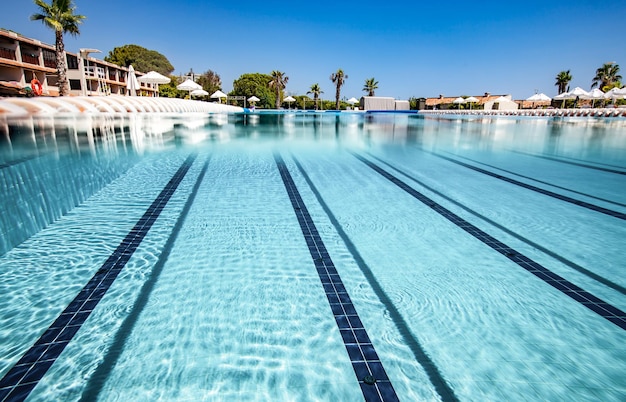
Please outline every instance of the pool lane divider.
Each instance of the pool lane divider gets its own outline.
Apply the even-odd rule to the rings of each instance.
[[[448,161],[498,179],[557,199],[585,208],[623,220],[626,220],[626,213],[616,211],[579,200],[538,187],[495,173],[445,156],[431,151],[423,150],[423,151]]]
[[[608,168],[586,164],[584,163],[564,160],[559,158],[547,156],[548,155],[542,155],[523,152],[514,150],[513,152],[537,158],[541,158],[544,159],[577,166],[611,173],[623,175],[626,175],[626,171]]]
[[[349,296],[307,209],[288,169],[280,154],[275,153],[274,157],[282,179],[306,242],[329,303],[365,400],[369,402],[378,401],[390,402],[399,400],[382,364]]]
[[[391,319],[395,325],[404,342],[411,350],[416,360],[423,368],[439,396],[442,402],[459,402],[453,390],[447,383],[434,361],[430,357],[425,349],[421,344],[419,340],[413,333],[409,325],[377,279],[372,271],[361,255],[356,246],[344,230],[332,211],[325,201],[315,185],[310,178],[304,168],[293,155],[292,157],[302,176],[309,186],[314,195],[331,222],[337,233],[341,238],[361,271],[367,280],[373,291],[387,310]]]
[[[79,401],[85,402],[96,401],[100,399],[100,394],[106,381],[125,349],[126,343],[149,300],[153,290],[168,260],[191,208],[196,198],[201,185],[208,169],[210,158],[206,159],[187,200],[177,219],[175,224],[150,274],[144,282],[131,309],[117,330],[113,339],[109,346],[103,359],[90,377]]]
[[[567,191],[568,192],[580,195],[600,201],[615,205],[622,207],[626,207],[626,204],[621,203],[592,195],[568,188],[544,181],[528,176],[524,175],[508,170],[504,169],[485,163],[466,157],[449,152],[445,152],[456,157],[467,160],[476,164],[478,164],[513,175],[519,177],[550,186],[551,187]]]
[[[527,238],[513,231],[491,219],[483,215],[450,197],[435,189],[414,177],[410,174],[396,167],[382,159],[368,152],[369,156],[377,160],[387,166],[391,169],[405,176],[422,187],[427,189],[432,193],[444,199],[476,217],[523,242],[566,265],[571,268],[604,285],[626,296],[626,287],[618,284],[582,266]]]
[[[0,402],[15,402],[25,400],[72,339],[104,296],[114,281],[136,250],[176,190],[197,157],[195,153],[187,158],[135,225],[91,279],[48,329],[41,336],[35,343],[5,375],[0,381]]]
[[[369,160],[358,154],[352,153],[356,158],[394,184],[460,228],[518,265],[557,290],[571,298],[602,317],[623,329],[626,330],[626,313],[618,308],[608,303],[588,292],[529,258],[495,238],[421,193]]]

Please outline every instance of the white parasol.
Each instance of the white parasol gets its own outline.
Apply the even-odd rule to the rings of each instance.
[[[198,89],[191,91],[190,95],[193,96],[207,96],[209,93],[206,91],[202,89]]]
[[[137,96],[137,92],[140,88],[140,85],[136,76],[135,71],[132,65],[129,65],[128,77],[126,85],[127,89],[127,95],[132,96]]]
[[[158,95],[159,87],[158,89],[159,84],[168,84],[171,80],[170,78],[166,77],[155,71],[151,71],[138,78],[139,83],[146,83],[155,84],[157,96]]]

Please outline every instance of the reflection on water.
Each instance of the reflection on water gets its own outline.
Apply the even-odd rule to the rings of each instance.
[[[355,113],[278,113],[262,112],[250,114],[206,114],[198,113],[176,114],[83,114],[55,116],[0,117],[0,161],[4,166],[25,158],[52,152],[58,154],[81,154],[136,155],[184,146],[211,145],[233,141],[249,144],[261,141],[290,144],[324,143],[333,146],[359,147],[364,148],[387,145],[404,146],[419,146],[431,149],[496,149],[519,150],[554,156],[572,157],[599,162],[624,164],[626,149],[626,119],[538,118],[483,116],[425,116],[415,114]]]

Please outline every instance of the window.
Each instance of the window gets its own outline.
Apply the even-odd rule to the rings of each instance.
[[[79,69],[78,68],[78,58],[75,56],[68,54],[67,55],[67,65],[68,69],[75,70]]]
[[[81,84],[80,80],[69,79],[71,80],[69,80],[70,89],[73,90],[81,90]]]

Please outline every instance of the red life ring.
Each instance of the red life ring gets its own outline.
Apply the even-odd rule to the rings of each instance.
[[[42,95],[43,91],[43,89],[42,85],[38,80],[37,78],[33,78],[31,81],[31,87],[33,91],[34,94],[39,96]]]

